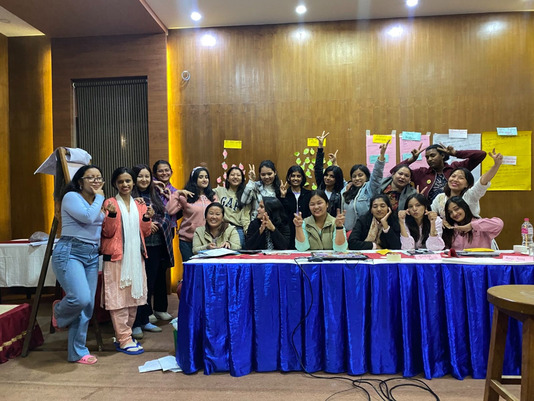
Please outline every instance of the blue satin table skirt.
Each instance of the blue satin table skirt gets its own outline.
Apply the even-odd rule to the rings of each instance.
[[[459,379],[466,377],[485,378],[491,330],[492,307],[488,302],[486,292],[489,287],[505,284],[534,284],[534,265],[489,265],[434,263],[374,263],[370,261],[355,263],[318,263],[286,261],[217,260],[189,261],[184,264],[184,279],[179,307],[176,358],[185,374],[203,370],[205,374],[228,371],[233,376],[242,376],[254,371],[321,371],[357,375],[365,373],[415,375],[422,373],[428,379],[449,374]],[[520,375],[521,355],[521,324],[511,319],[506,349],[504,375]]]

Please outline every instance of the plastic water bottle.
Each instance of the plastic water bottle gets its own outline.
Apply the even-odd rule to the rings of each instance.
[[[531,223],[529,222],[529,218],[525,218],[523,223],[521,227],[522,245],[527,247],[527,250],[531,248],[533,244],[533,227]]]

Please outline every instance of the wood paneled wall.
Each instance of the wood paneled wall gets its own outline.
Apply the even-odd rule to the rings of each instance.
[[[9,149],[9,87],[8,64],[8,38],[0,34],[0,149]],[[0,199],[0,241],[11,240],[11,200],[10,196],[2,196]],[[4,172],[4,179],[0,181],[0,192],[6,194],[10,194],[10,183],[9,176],[10,166],[9,164],[10,156],[8,152],[3,152],[3,156],[0,160],[0,171]]]
[[[534,123],[534,14],[530,13],[497,14],[349,22],[171,31],[169,35],[169,75],[175,76],[169,109],[174,115],[170,131],[178,134],[182,146],[184,171],[206,161],[213,177],[221,175],[223,139],[243,140],[243,150],[229,150],[228,163],[258,164],[263,159],[273,159],[282,177],[295,160],[293,152],[305,148],[307,137],[314,137],[326,129],[331,133],[327,143],[328,150],[340,149],[338,159],[347,179],[350,166],[365,161],[365,130],[376,134],[388,134],[391,130],[447,133],[449,128],[465,128],[472,132],[494,130],[498,126],[516,126],[521,130],[533,130]],[[502,216],[506,226],[498,241],[504,249],[518,243],[522,217],[534,217],[534,206],[531,192],[490,192],[482,201],[483,216]],[[202,46],[201,41],[204,34],[212,34],[216,41],[215,46]],[[387,30],[400,25],[404,31],[399,37],[388,36]],[[181,81],[179,77],[184,69],[190,72],[190,82]]]
[[[44,37],[29,37],[25,38],[8,38],[9,76],[9,171],[11,211],[11,233],[13,238],[27,238],[35,231],[49,231],[53,217],[53,176],[40,174],[34,175],[34,172],[53,150],[52,143],[52,107],[50,41]]]
[[[54,128],[54,146],[73,146],[73,110],[72,79],[141,76],[148,76],[148,111],[150,147],[149,152],[150,162],[168,158],[167,86],[166,35],[143,35],[57,39],[52,40],[52,61]],[[111,172],[104,172],[105,176],[111,176]],[[94,160],[95,165],[99,160]]]

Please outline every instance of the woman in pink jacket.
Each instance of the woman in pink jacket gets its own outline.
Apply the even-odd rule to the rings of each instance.
[[[490,248],[492,240],[498,236],[503,228],[503,221],[499,218],[479,218],[474,216],[465,200],[463,198],[455,196],[450,198],[445,204],[446,220],[443,236],[446,248],[458,250],[462,250],[468,248]]]
[[[131,194],[136,181],[136,174],[127,167],[120,167],[113,172],[112,179],[112,186],[119,191],[115,198],[109,198],[105,203],[108,211],[103,223],[102,230],[101,252],[103,256],[104,299],[105,307],[110,313],[116,336],[115,346],[117,351],[132,355],[136,355],[144,352],[143,348],[137,341],[132,339],[132,327],[135,319],[138,306],[146,304],[147,300],[147,286],[144,259],[146,252],[144,237],[149,236],[151,232],[151,218],[154,213],[152,207],[135,202]]]
[[[178,190],[172,194],[166,206],[167,213],[172,216],[181,211],[183,212],[183,218],[178,232],[179,236],[179,246],[183,262],[189,260],[193,255],[192,245],[194,233],[197,228],[205,225],[205,209],[209,204],[218,200],[217,196],[210,185],[208,170],[204,167],[195,167],[192,172],[184,190]]]

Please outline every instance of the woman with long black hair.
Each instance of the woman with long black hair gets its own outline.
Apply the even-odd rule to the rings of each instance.
[[[172,194],[166,206],[166,210],[171,216],[181,211],[183,212],[183,218],[178,232],[179,238],[179,245],[183,262],[188,261],[193,255],[192,244],[194,233],[197,227],[205,226],[205,209],[209,204],[218,200],[217,196],[210,185],[208,170],[204,167],[196,167],[192,171],[184,190],[178,190]]]
[[[271,197],[263,197],[259,205],[256,218],[251,223],[247,232],[245,243],[245,248],[253,250],[259,249],[272,250],[284,250],[289,248],[290,234],[288,225],[285,218],[285,212],[281,203],[277,198]]]
[[[430,210],[430,204],[427,198],[421,194],[415,194],[408,197],[404,210],[399,210],[398,213],[401,235],[400,239],[401,241],[402,249],[406,249],[411,250],[423,248],[433,251],[439,251],[444,249],[444,243],[442,237],[442,222],[437,213]]]

